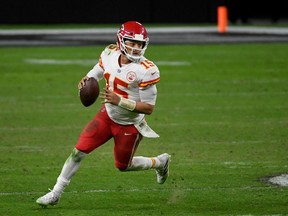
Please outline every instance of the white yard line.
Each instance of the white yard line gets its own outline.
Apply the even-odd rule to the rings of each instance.
[[[98,60],[96,59],[79,60],[75,59],[68,59],[64,60],[56,59],[24,59],[24,63],[25,62],[29,64],[37,64],[54,65],[82,65],[86,66],[87,65],[94,65],[96,64]]]
[[[175,96],[192,96],[196,97],[203,96],[223,96],[232,97],[236,96],[247,97],[263,96],[282,95],[288,96],[288,93],[283,91],[267,92],[227,92],[206,92],[200,93],[194,92],[190,91],[192,92],[181,93],[173,92],[165,93],[161,93],[161,96],[170,96],[168,97]]]
[[[157,189],[141,188],[143,189],[138,188],[130,189],[123,189],[119,190],[115,189],[93,189],[81,191],[68,191],[64,193],[66,194],[71,194],[75,193],[79,194],[88,193],[134,193],[159,192],[172,192],[175,190],[186,192],[193,191],[210,191],[208,190],[215,191],[235,190],[239,189],[240,190],[248,191],[263,190],[270,190],[274,188],[262,186],[264,187],[236,187],[202,187],[196,188],[198,187],[192,188],[184,188],[170,189],[172,188]],[[24,195],[39,194],[43,194],[43,192],[34,191],[34,192],[25,191],[21,192],[17,192],[0,192],[0,196],[11,196]]]
[[[81,65],[85,66],[94,65],[98,62],[98,59],[87,59],[85,60],[69,59],[62,60],[58,59],[24,59],[24,63],[25,62],[29,64],[35,64],[62,65]],[[191,65],[191,63],[190,62],[182,61],[159,61],[154,63],[157,65],[162,66],[184,66]]]

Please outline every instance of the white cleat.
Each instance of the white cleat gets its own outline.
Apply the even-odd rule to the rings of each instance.
[[[49,192],[45,195],[41,197],[40,197],[36,200],[36,204],[37,203],[43,207],[47,207],[48,205],[52,205],[52,206],[57,204],[59,200],[61,195],[59,195],[52,191]]]
[[[163,184],[167,179],[169,175],[169,169],[170,155],[166,153],[164,153],[162,154],[157,156],[157,157],[161,163],[160,167],[156,169],[157,181],[159,184]]]

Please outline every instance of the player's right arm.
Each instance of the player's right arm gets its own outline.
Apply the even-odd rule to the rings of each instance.
[[[88,72],[86,76],[85,76],[80,80],[78,84],[78,88],[79,90],[85,85],[85,81],[90,79],[92,77],[96,79],[98,81],[102,79],[103,77],[104,70],[102,62],[102,57],[100,56],[98,63]]]
[[[80,80],[78,85],[78,89],[80,89],[85,85],[85,81],[92,77],[96,79],[98,81],[102,79],[103,78],[103,74],[105,70],[104,69],[102,58],[106,58],[104,57],[110,55],[113,51],[117,50],[117,45],[115,44],[110,44],[105,48],[101,54],[101,55],[98,62],[87,74],[87,75]]]
[[[102,53],[97,64],[87,73],[86,77],[90,77],[88,78],[92,77],[96,79],[98,81],[102,79],[103,77],[104,69],[102,61]]]

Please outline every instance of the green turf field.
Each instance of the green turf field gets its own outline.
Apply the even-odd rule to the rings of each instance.
[[[159,66],[162,79],[158,86],[158,97],[156,109],[152,115],[147,117],[150,126],[160,134],[160,139],[143,139],[136,155],[152,156],[166,151],[172,155],[169,180],[163,185],[157,185],[155,171],[121,173],[114,168],[113,153],[113,143],[109,142],[86,158],[57,206],[42,209],[34,202],[38,197],[46,193],[54,184],[64,162],[73,148],[84,125],[94,116],[100,105],[100,101],[88,108],[83,107],[78,96],[77,83],[95,64],[103,46],[89,47],[13,48],[0,48],[0,148],[1,152],[0,165],[1,182],[0,187],[0,216],[52,215],[79,216],[169,215],[173,216],[200,215],[288,215],[288,188],[269,185],[259,180],[264,177],[288,172],[288,44],[262,44],[158,46],[151,44],[145,55]]]

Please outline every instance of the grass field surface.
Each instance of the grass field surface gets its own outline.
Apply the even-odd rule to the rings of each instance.
[[[71,152],[83,127],[94,115],[100,107],[100,99],[91,107],[85,108],[79,100],[77,86],[78,82],[96,63],[103,46],[88,47],[0,48],[0,148],[1,152],[0,165],[1,182],[0,187],[0,216],[56,215],[79,216],[98,215],[102,216],[147,215],[239,215],[288,215],[288,188],[264,183],[261,178],[288,172],[288,63],[287,58],[288,44],[255,44],[159,46],[151,44],[146,53],[146,57],[155,62],[159,67],[161,72],[156,109],[152,115],[147,117],[149,124],[161,137],[157,139],[143,139],[136,155],[152,156],[165,152],[171,153],[170,177],[164,185],[157,185],[155,171],[121,173],[114,168],[112,141],[95,151],[84,160],[78,172],[56,206],[43,209],[35,203],[36,199],[47,192],[54,184],[64,162]]]

